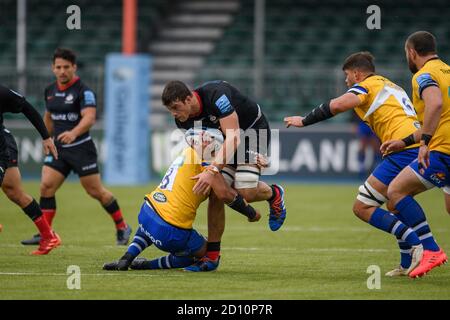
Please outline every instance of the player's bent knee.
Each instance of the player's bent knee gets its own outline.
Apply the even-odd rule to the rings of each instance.
[[[240,195],[248,202],[252,202],[257,196],[257,194],[258,190],[255,188],[251,189],[239,189],[237,190]]]
[[[8,199],[17,204],[20,204],[20,201],[22,197],[22,192],[18,189],[13,186],[14,185],[3,184],[2,187],[2,189],[5,194],[8,198]]]
[[[248,189],[246,190],[253,189],[256,195],[257,189],[260,174],[259,169],[252,166],[239,166],[236,172],[235,177],[235,187],[239,192],[243,189]],[[250,191],[246,191],[246,193],[251,193]]]
[[[357,200],[368,206],[377,207],[378,207],[382,206],[387,200],[387,199],[384,195],[379,192],[374,188],[373,188],[367,180],[364,184],[359,187],[358,191]]]
[[[233,185],[235,178],[235,171],[233,168],[225,166],[221,171],[221,173],[224,179],[228,185],[229,186],[231,187]]]

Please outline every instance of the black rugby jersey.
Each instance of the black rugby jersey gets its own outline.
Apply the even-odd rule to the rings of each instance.
[[[51,119],[53,120],[54,128],[53,134],[55,138],[55,143],[61,145],[61,142],[57,141],[56,137],[63,132],[71,130],[78,125],[81,120],[81,111],[87,107],[96,107],[96,97],[93,91],[88,87],[77,77],[68,84],[64,86],[59,86],[56,81],[45,89],[45,97],[46,109],[51,115]],[[90,140],[90,136],[89,131],[87,131],[70,144],[64,146],[66,147],[79,144],[84,142]]]
[[[6,143],[3,134],[4,127],[3,124],[3,113],[18,113],[22,112],[24,101],[25,103],[25,98],[21,95],[12,90],[0,85],[0,152],[6,148]]]
[[[201,121],[203,127],[220,128],[219,120],[231,114],[235,111],[237,113],[240,128],[244,130],[251,128],[262,115],[262,112],[258,104],[243,94],[237,89],[225,81],[219,80],[207,82],[200,86],[194,89],[194,93],[199,97],[200,101],[201,112],[198,116],[190,118],[184,122],[174,119],[178,128],[187,129],[194,127],[196,121]]]

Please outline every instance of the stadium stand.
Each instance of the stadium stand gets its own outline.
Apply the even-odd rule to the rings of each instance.
[[[450,35],[449,19],[441,13],[448,8],[448,0],[436,0],[428,9],[423,9],[423,1],[417,0],[384,1],[381,6],[381,30],[371,30],[363,28],[369,15],[365,12],[371,1],[348,0],[344,2],[337,0],[266,0],[265,79],[264,95],[256,98],[264,107],[271,120],[280,120],[284,115],[294,112],[300,113],[345,89],[340,68],[343,59],[353,51],[369,50],[375,55],[378,70],[409,91],[410,75],[405,62],[403,47],[404,41],[409,33],[422,29],[431,31],[439,39],[448,39]],[[170,121],[160,102],[160,95],[166,82],[175,78],[186,81],[189,85],[196,85],[208,80],[220,78],[227,80],[248,94],[253,95],[253,62],[254,2],[241,0],[153,0],[139,2],[139,50],[153,54],[152,112],[157,122]],[[56,46],[66,46],[78,51],[82,77],[99,93],[100,106],[102,99],[103,77],[102,73],[105,56],[108,52],[118,52],[121,48],[121,1],[107,0],[96,2],[85,0],[28,0],[28,97],[41,106],[42,84],[52,79],[48,64],[48,60]],[[0,8],[0,82],[14,87],[16,80],[14,65],[16,58],[16,0],[1,0]],[[63,28],[68,16],[64,9],[73,3],[82,7],[82,32]],[[438,48],[444,59],[450,55],[450,43],[440,40]]]

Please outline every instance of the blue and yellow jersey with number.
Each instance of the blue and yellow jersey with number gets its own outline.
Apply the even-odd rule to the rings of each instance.
[[[203,171],[205,166],[193,148],[186,148],[179,157],[175,159],[167,171],[160,185],[152,192],[146,195],[146,197],[163,220],[174,226],[185,229],[191,229],[196,216],[196,212],[201,203],[208,197],[194,194],[192,190],[197,181],[190,179]]]
[[[379,138],[382,143],[391,139],[400,140],[408,136],[417,130],[420,126],[417,116],[412,103],[404,90],[386,78],[378,75],[371,75],[361,82],[354,85],[347,91],[357,95],[361,103],[354,109],[357,114],[372,130]],[[407,148],[413,148],[419,146],[415,143]]]
[[[450,155],[450,66],[437,58],[428,61],[413,77],[412,81],[413,95],[413,103],[418,115],[419,121],[423,124],[424,116],[425,104],[422,98],[422,93],[424,89],[430,86],[437,86],[441,89],[443,103],[439,125],[432,138],[429,145],[430,150],[439,151]]]

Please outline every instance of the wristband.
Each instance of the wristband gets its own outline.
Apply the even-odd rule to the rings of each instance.
[[[423,144],[428,146],[429,143],[432,138],[432,135],[424,134],[422,134],[421,138],[421,142],[423,141],[424,143]]]
[[[412,134],[403,139],[402,140],[405,144],[405,146],[409,146],[416,143],[415,142],[414,134]]]

